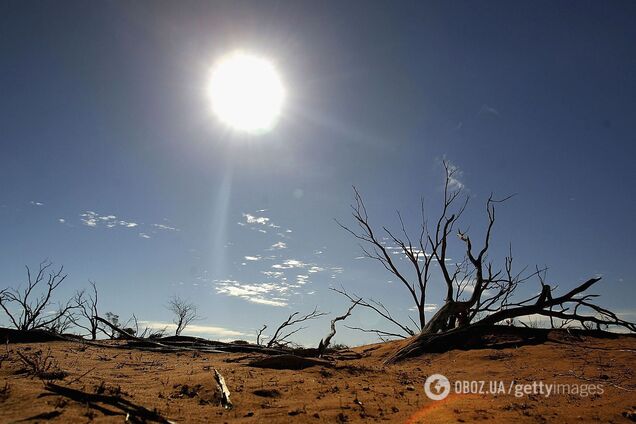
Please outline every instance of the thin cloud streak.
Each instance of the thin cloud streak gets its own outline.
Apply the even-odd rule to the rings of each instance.
[[[238,337],[246,335],[245,333],[229,329],[223,327],[203,325],[193,324],[189,324],[184,331],[184,334],[211,335],[222,337]],[[170,322],[154,321],[141,321],[140,319],[139,323],[144,326],[154,330],[160,330],[165,328],[167,331],[172,332],[176,329],[176,325]]]

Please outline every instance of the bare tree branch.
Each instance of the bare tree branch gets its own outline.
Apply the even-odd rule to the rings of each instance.
[[[261,344],[263,332],[267,329],[267,325],[263,325],[263,327],[257,331],[256,344],[260,346]]]
[[[351,315],[352,310],[360,303],[361,299],[357,301],[353,302],[345,314],[335,317],[331,322],[331,330],[329,334],[325,338],[320,341],[318,348],[318,355],[322,356],[331,343],[331,339],[336,335],[336,329],[335,325],[337,321],[342,321]]]
[[[294,312],[283,322],[278,327],[266,345],[269,348],[275,346],[284,346],[288,344],[287,339],[292,335],[305,328],[303,327],[299,328],[281,336],[281,331],[299,323],[318,318],[327,314],[322,312],[319,312],[316,307],[312,312],[305,315],[299,316],[300,312]]]
[[[362,307],[369,308],[388,321],[400,328],[405,334],[395,335],[398,337],[405,338],[416,334],[414,330],[396,320],[382,303],[371,300],[367,301],[359,297],[351,295],[344,290],[344,288],[337,288],[331,287],[330,289],[348,298],[351,302],[356,303]]]

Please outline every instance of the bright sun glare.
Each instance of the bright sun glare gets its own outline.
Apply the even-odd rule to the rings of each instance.
[[[262,58],[242,52],[235,52],[222,59],[213,69],[209,87],[209,94],[211,99],[213,112],[224,123],[234,129],[254,134],[263,133],[274,127],[281,113],[285,97],[285,92],[278,74],[272,63]]]

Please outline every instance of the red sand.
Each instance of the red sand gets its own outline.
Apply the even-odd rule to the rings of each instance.
[[[366,355],[360,360],[337,361],[335,368],[314,367],[299,371],[252,368],[245,363],[259,355],[177,353],[165,354],[87,346],[68,342],[57,342],[8,345],[8,357],[0,364],[0,422],[5,423],[53,412],[52,422],[124,422],[123,415],[105,415],[96,408],[58,396],[39,396],[46,392],[42,381],[26,373],[17,351],[29,355],[38,350],[49,350],[60,368],[69,374],[57,384],[88,392],[121,393],[123,398],[151,410],[156,409],[163,417],[178,423],[208,422],[275,423],[302,422],[341,422],[450,423],[484,421],[501,422],[630,422],[624,415],[636,409],[636,384],[633,367],[636,362],[636,338],[626,336],[615,339],[598,339],[587,337],[580,341],[563,338],[540,345],[501,350],[486,349],[466,351],[456,350],[440,354],[428,354],[391,366],[383,366],[383,360],[399,346],[399,342],[360,347],[355,350]],[[531,383],[537,379],[546,383],[577,384],[603,384],[604,394],[584,397],[564,394],[550,396],[528,395],[518,398],[511,394],[453,394],[441,401],[429,401],[422,388],[427,376],[435,373],[443,374],[452,382],[459,380],[500,380],[504,382]],[[212,368],[216,368],[224,375],[235,407],[228,412],[218,405]],[[270,391],[274,389],[280,393],[278,397],[265,397]],[[116,407],[100,404],[110,410],[122,414]],[[45,421],[37,418],[28,422]]]

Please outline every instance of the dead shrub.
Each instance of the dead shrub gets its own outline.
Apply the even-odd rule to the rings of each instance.
[[[32,353],[23,353],[18,351],[17,353],[24,367],[24,369],[29,375],[34,376],[46,381],[60,380],[66,377],[68,373],[60,369],[59,365],[51,353],[49,348],[45,354],[41,349]]]

